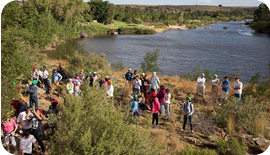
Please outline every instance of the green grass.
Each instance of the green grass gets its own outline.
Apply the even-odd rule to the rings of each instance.
[[[108,29],[117,29],[121,27],[125,27],[134,28],[134,27],[141,28],[148,28],[145,26],[139,26],[136,24],[132,24],[134,23],[129,24],[124,22],[118,21],[114,21],[114,26],[106,25],[105,25],[101,23],[93,23],[89,24],[95,27],[98,27]]]

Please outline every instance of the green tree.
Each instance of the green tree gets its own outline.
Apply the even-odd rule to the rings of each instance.
[[[157,63],[158,59],[160,54],[159,55],[159,50],[156,50],[152,52],[147,51],[144,57],[143,56],[143,61],[141,63],[141,69],[145,72],[158,72],[160,68]]]
[[[112,20],[114,16],[114,11],[113,11],[115,7],[112,3],[111,5],[108,1],[103,2],[101,1],[92,1],[87,3],[90,5],[91,9],[91,10],[93,13],[95,19],[97,19],[97,21],[102,23],[107,20]]]

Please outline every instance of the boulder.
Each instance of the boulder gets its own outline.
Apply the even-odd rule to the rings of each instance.
[[[191,143],[196,144],[197,139],[193,137],[187,137],[187,140]]]
[[[87,38],[89,36],[85,33],[81,33],[81,38]]]
[[[205,141],[207,142],[201,142],[195,145],[197,146],[205,148],[206,147],[212,149],[216,149],[217,147],[218,146],[214,143],[210,142]]]

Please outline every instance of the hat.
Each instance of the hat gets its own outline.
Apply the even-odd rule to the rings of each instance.
[[[132,96],[135,98],[138,98],[138,95],[136,94]]]
[[[133,69],[129,68],[128,70],[131,71]]]
[[[71,77],[70,79],[69,77],[69,81],[72,81]]]
[[[17,83],[15,82],[13,82],[13,85],[17,85]]]
[[[35,68],[37,67],[33,66],[33,70],[37,69]]]
[[[22,97],[19,98],[24,101],[25,102],[26,102],[26,98]]]
[[[204,73],[200,73],[202,74],[200,75],[204,77],[206,75]]]
[[[144,76],[146,74],[144,73],[140,74]]]
[[[218,77],[218,75],[216,74],[214,74],[214,77]]]
[[[156,74],[156,72],[153,72],[153,74]]]
[[[55,101],[53,102],[58,102],[58,100],[56,99],[52,99]]]
[[[41,69],[45,68],[43,67],[42,65]]]
[[[104,77],[108,79],[110,77],[106,76]]]
[[[113,83],[112,80],[109,80],[108,83],[112,84]]]
[[[102,75],[98,75],[99,79],[101,76]],[[95,75],[95,72],[94,73]]]
[[[82,69],[79,71],[84,72],[84,70]]]
[[[37,84],[37,80],[33,80],[32,83],[33,84]]]
[[[146,90],[145,93],[148,94],[148,92],[150,91]]]
[[[89,72],[87,73],[90,75],[93,73]]]
[[[82,83],[78,82],[77,81],[77,85],[80,85]]]
[[[153,91],[152,96],[156,96],[156,93],[154,92]]]
[[[191,101],[192,100],[191,97],[189,97],[185,98]]]
[[[170,92],[170,89],[166,89],[166,92]]]
[[[96,74],[96,72],[92,73],[95,74]]]
[[[40,109],[36,110],[39,111],[42,115],[42,110]]]

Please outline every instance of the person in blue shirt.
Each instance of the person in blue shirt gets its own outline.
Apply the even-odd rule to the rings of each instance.
[[[224,81],[223,81],[221,86],[222,88],[221,96],[222,102],[226,99],[227,99],[229,91],[230,82],[227,76],[225,76],[224,79]]]
[[[58,93],[58,97],[60,95],[59,82],[60,81],[62,80],[62,75],[61,74],[57,72],[57,69],[53,69],[52,80],[52,84],[50,93],[51,97],[55,86],[57,87]]]
[[[32,83],[31,87],[30,85],[26,92],[29,93],[30,93],[30,97],[29,100],[31,109],[33,106],[33,102],[35,102],[35,110],[39,109],[38,108],[38,100],[37,93],[38,87],[36,86],[37,82],[37,80],[34,80]]]
[[[134,116],[134,118],[136,114],[139,118],[140,114],[139,116],[138,102],[138,96],[136,93],[133,97],[133,101],[131,103],[131,108],[130,112],[131,116]]]
[[[128,84],[132,84],[132,82],[131,81],[133,77],[133,72],[132,74],[130,67],[128,71],[125,75],[126,81],[125,86],[123,90],[122,94],[124,94],[126,87]]]

